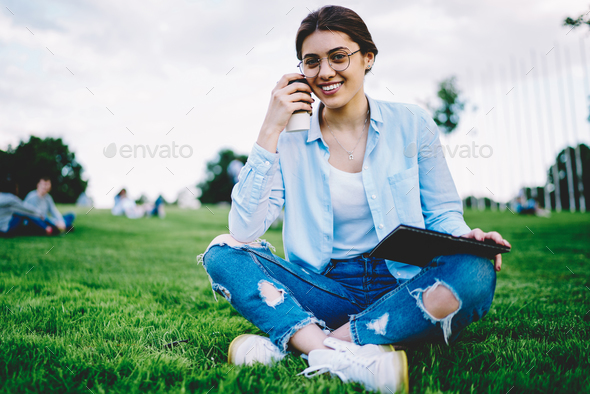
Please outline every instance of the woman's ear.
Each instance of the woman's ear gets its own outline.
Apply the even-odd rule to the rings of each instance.
[[[369,51],[366,55],[365,53],[365,69],[369,70],[373,67],[375,58],[374,53],[370,52]]]

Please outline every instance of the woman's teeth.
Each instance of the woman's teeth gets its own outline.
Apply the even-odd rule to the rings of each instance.
[[[327,86],[321,86],[322,90],[327,91],[333,90],[341,86],[342,84],[343,83],[339,83],[335,84]]]

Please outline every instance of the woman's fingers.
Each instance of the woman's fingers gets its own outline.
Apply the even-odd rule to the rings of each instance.
[[[511,247],[511,245],[505,240],[502,237],[499,233],[495,231],[490,231],[492,232],[484,233],[484,239],[490,239],[494,240],[497,244],[502,244]],[[497,273],[501,270],[502,262],[502,254],[498,254],[494,256],[494,268]]]
[[[502,238],[501,234],[495,231],[485,233],[481,229],[477,228],[464,236],[476,239],[480,241],[484,241],[486,239],[490,239],[494,240],[498,244],[502,244],[511,247],[511,244],[506,240]]]
[[[288,86],[290,81],[299,79],[303,79],[305,78],[302,74],[296,73],[290,73],[288,74],[284,74],[277,83],[277,85],[275,89],[281,89],[287,86]],[[307,84],[305,85],[309,87]]]
[[[300,82],[295,82],[288,85],[281,89],[280,91],[291,98],[296,99],[294,98],[299,97],[296,101],[304,100],[308,101],[313,102],[314,100],[311,95],[313,92],[310,87],[310,86],[304,83]]]
[[[491,239],[495,241],[498,244],[507,246],[511,248],[511,244],[501,236],[498,232],[493,231],[488,233],[487,232],[486,237],[487,239]]]
[[[477,228],[475,229],[473,229],[471,233],[472,233],[472,237],[479,241],[483,241],[485,238],[485,234],[481,229]]]
[[[282,76],[272,91],[269,106],[261,129],[267,135],[278,134],[284,129],[293,113],[298,110],[311,111],[314,100],[311,96],[312,91],[308,84],[300,83],[293,83],[289,85],[290,81],[304,78],[303,74],[293,73],[289,73]]]
[[[501,270],[502,262],[502,258],[501,254],[499,254],[495,256],[494,261],[494,267],[497,272],[498,272]]]
[[[289,98],[293,101],[291,102],[296,102],[303,101],[308,103],[312,103],[316,101],[307,93],[295,92],[291,94],[290,93]]]
[[[498,232],[492,231],[491,232],[485,233],[485,238],[494,240],[495,242],[499,244],[503,244],[504,242],[504,241],[502,237]]]
[[[501,235],[497,232],[493,231],[486,233],[477,228],[462,236],[468,238],[473,238],[480,241],[484,241],[486,239],[492,239],[496,243],[505,245],[511,248],[511,244],[507,240],[503,239]],[[494,255],[494,268],[498,273],[501,269],[502,263],[502,258],[501,254]]]

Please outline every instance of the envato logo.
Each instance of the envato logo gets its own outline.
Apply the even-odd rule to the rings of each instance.
[[[422,145],[419,152],[421,157],[437,157],[440,151],[444,157],[450,156],[448,157],[453,158],[458,154],[459,158],[490,158],[493,154],[493,148],[489,145],[485,144],[480,146],[474,143],[473,141],[471,145],[467,144],[456,145],[452,146],[439,144],[435,146]],[[416,143],[412,142],[404,149],[404,155],[409,158],[417,155],[418,151]]]
[[[120,157],[125,158],[137,158],[139,157],[144,158],[148,157],[153,159],[157,156],[161,158],[188,158],[192,156],[193,152],[193,148],[188,145],[183,145],[179,146],[175,144],[175,141],[172,141],[172,145],[156,145],[154,146],[138,144],[140,145],[121,145],[118,151],[116,146],[113,142],[103,149],[104,156],[108,158],[112,158],[116,156],[118,152]]]

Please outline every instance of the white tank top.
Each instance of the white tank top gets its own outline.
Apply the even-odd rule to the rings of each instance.
[[[378,244],[378,240],[362,180],[362,173],[350,173],[337,169],[330,164],[330,171],[329,184],[333,210],[334,236],[332,259],[349,259],[369,251]]]

